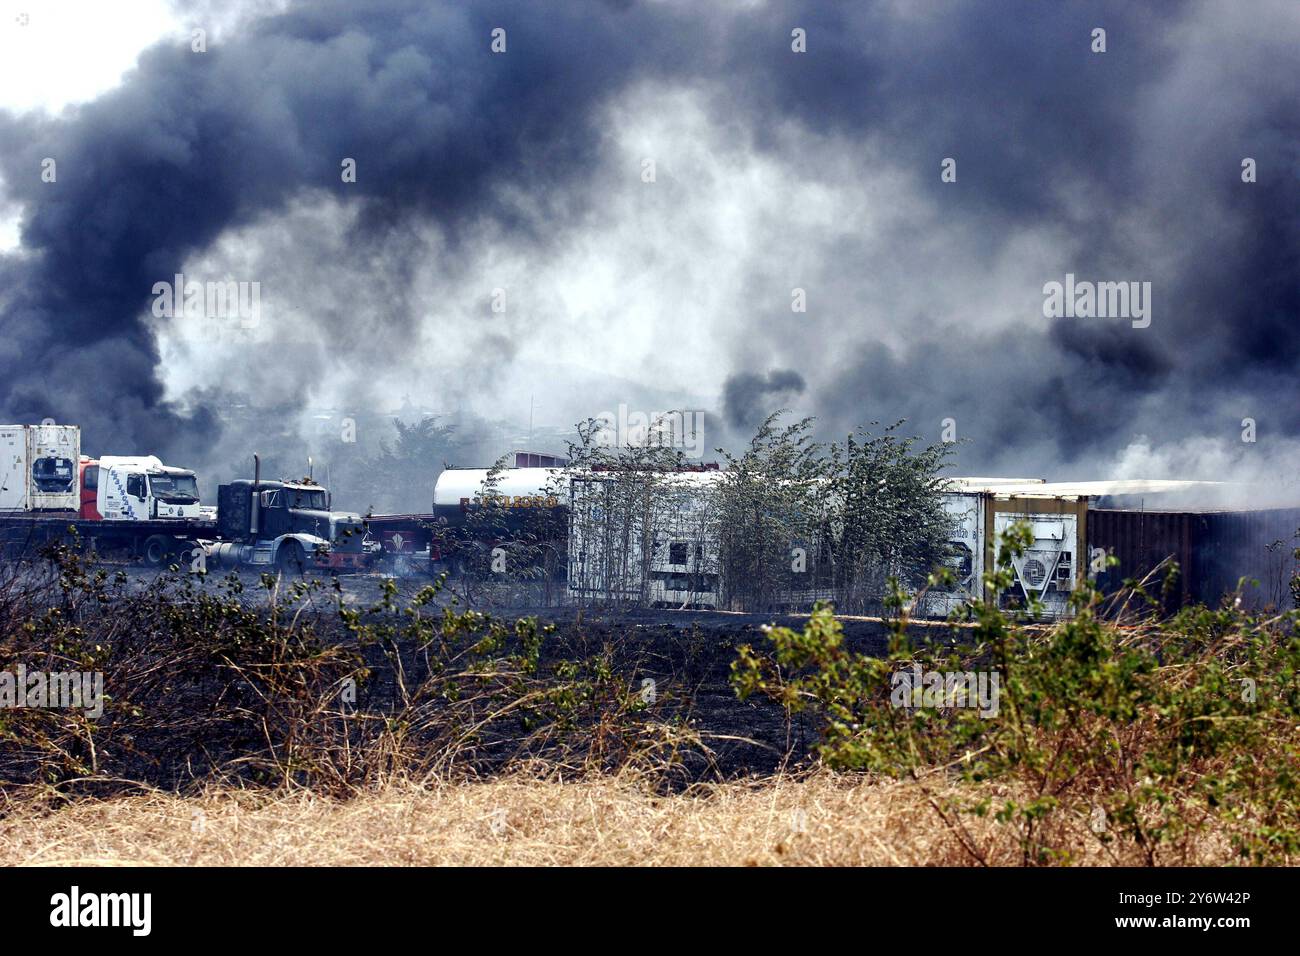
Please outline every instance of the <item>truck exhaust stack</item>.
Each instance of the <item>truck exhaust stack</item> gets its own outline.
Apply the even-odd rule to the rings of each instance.
[[[250,520],[249,535],[250,541],[255,540],[258,535],[260,495],[260,455],[254,452],[254,478],[250,506]]]

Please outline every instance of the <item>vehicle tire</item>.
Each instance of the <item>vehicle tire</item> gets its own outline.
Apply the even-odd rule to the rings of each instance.
[[[306,569],[306,557],[303,547],[299,542],[291,540],[282,543],[277,553],[276,565],[280,573],[287,576],[302,576]]]
[[[167,538],[161,535],[155,535],[146,539],[141,553],[145,564],[151,567],[158,568],[164,567],[169,562],[173,548],[173,543]]]

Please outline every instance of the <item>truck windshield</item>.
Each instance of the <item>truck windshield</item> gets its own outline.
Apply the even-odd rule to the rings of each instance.
[[[149,479],[152,492],[154,496],[164,500],[175,501],[199,501],[196,477],[192,475],[150,474]]]
[[[285,489],[289,508],[295,509],[318,510],[327,510],[325,490]]]

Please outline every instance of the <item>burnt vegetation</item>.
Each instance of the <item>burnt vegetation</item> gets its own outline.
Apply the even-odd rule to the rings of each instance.
[[[8,567],[0,592],[0,669],[101,672],[105,691],[102,716],[49,707],[0,709],[0,784],[7,807],[68,801],[155,788],[184,794],[214,785],[347,796],[390,784],[423,785],[522,773],[552,779],[630,774],[657,791],[781,768],[900,779],[921,789],[935,825],[958,842],[969,863],[1006,862],[1004,838],[1015,839],[1023,865],[1061,864],[1084,858],[1153,865],[1195,862],[1209,845],[1229,848],[1242,862],[1292,863],[1300,849],[1296,783],[1300,776],[1300,634],[1295,611],[1254,615],[1231,605],[1160,615],[1160,597],[1134,585],[1121,596],[1127,609],[1117,622],[1109,599],[1089,587],[1075,594],[1074,618],[1046,627],[982,604],[938,627],[909,621],[910,597],[896,585],[887,600],[894,616],[869,628],[822,605],[810,616],[759,626],[755,615],[728,626],[699,613],[670,629],[630,610],[619,619],[587,620],[582,612],[509,620],[461,608],[434,583],[401,600],[391,580],[372,603],[360,605],[325,585],[265,576],[251,589],[235,576],[200,587],[193,576],[167,572],[146,587],[131,587],[123,572],[88,568],[73,549],[54,548],[43,571]],[[915,668],[930,672],[997,672],[1001,685],[994,712],[914,695],[900,703],[894,674]],[[997,587],[1024,541],[1017,532],[1004,540],[988,585]]]
[[[140,589],[123,572],[89,568],[74,548],[50,548],[44,571],[10,569],[0,591],[0,669],[22,664],[29,671],[103,673],[104,711],[97,719],[78,709],[19,707],[0,710],[0,781],[5,793],[101,794],[139,786],[180,789],[212,781],[343,793],[389,781],[476,775],[539,762],[554,771],[610,770],[634,764],[674,764],[671,754],[692,739],[676,719],[650,719],[672,701],[631,686],[639,668],[609,642],[578,641],[576,654],[561,657],[553,649],[555,629],[532,618],[503,620],[441,600],[437,582],[399,603],[391,580],[373,604],[354,607],[337,587],[265,574],[252,589],[236,574],[203,588],[198,577],[171,571]]]

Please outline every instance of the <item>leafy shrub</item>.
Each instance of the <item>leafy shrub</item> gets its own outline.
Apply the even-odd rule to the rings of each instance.
[[[942,638],[919,645],[907,639],[907,614],[894,622],[888,657],[871,657],[847,648],[831,607],[820,605],[802,631],[769,627],[770,652],[743,646],[733,666],[733,684],[739,695],[769,694],[793,710],[811,709],[821,720],[820,757],[829,767],[930,781],[952,778],[981,784],[969,799],[931,798],[931,806],[977,861],[987,857],[962,824],[963,814],[991,815],[1017,832],[1025,864],[1069,863],[1077,832],[1090,833],[1117,862],[1170,863],[1188,859],[1194,839],[1222,835],[1245,862],[1292,863],[1300,847],[1300,644],[1295,611],[1264,618],[1233,606],[1188,609],[1168,620],[1141,614],[1107,620],[1099,593],[1089,586],[1073,594],[1074,617],[1051,626],[1033,625],[1030,613],[1013,617],[989,603],[976,605],[952,620]],[[898,706],[896,673],[918,664],[924,673],[980,671],[999,675],[997,713],[913,698]],[[1010,584],[1010,559],[1028,545],[1028,530],[1021,525],[1000,542],[996,569],[986,574],[985,587],[995,593]],[[1137,608],[1157,603],[1137,590]],[[905,597],[895,588],[892,601],[901,608]]]

